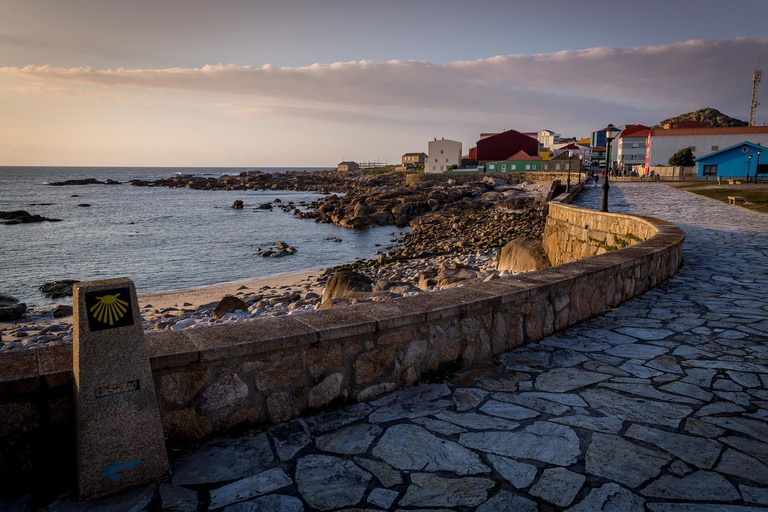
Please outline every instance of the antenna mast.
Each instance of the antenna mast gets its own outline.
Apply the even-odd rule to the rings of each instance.
[[[749,126],[755,126],[755,119],[756,109],[760,104],[758,101],[758,95],[759,85],[763,75],[763,71],[759,67],[759,61],[756,69],[753,74],[753,89],[751,105],[750,117],[749,122]]]

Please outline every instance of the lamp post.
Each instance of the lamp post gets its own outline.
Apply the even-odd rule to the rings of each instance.
[[[760,157],[762,153],[762,149],[758,149],[756,153],[757,153],[756,167],[755,180],[756,185],[758,181],[759,168],[760,162]]]
[[[608,212],[608,201],[609,181],[609,177],[611,165],[611,155],[610,157],[611,144],[613,140],[618,133],[618,131],[613,124],[610,124],[601,131],[605,131],[606,143],[606,165],[605,178],[602,187],[602,191],[601,212]]]
[[[569,162],[567,180],[567,185],[566,192],[570,192],[571,180],[571,171],[573,154],[572,151],[569,151]]]
[[[750,181],[750,166],[752,157],[751,153],[747,158],[747,171],[746,182],[749,183]]]

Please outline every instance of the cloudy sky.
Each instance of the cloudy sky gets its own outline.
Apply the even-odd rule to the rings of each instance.
[[[481,131],[550,129],[567,136],[585,136],[606,124],[653,123],[665,118],[709,105],[739,119],[748,119],[752,73],[762,52],[763,68],[768,68],[768,0],[697,1],[675,0],[633,2],[552,0],[540,3],[511,0],[408,0],[305,0],[255,1],[235,0],[0,0],[0,165],[271,166],[330,166],[343,159],[399,161],[401,153],[426,150],[426,142],[435,136],[461,140],[467,150]],[[757,123],[768,123],[768,80],[763,85]]]

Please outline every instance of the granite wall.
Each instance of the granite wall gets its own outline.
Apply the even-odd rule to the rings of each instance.
[[[505,351],[543,337],[603,312],[661,283],[676,272],[681,262],[683,231],[663,221],[589,211],[567,205],[565,193],[550,204],[548,234],[556,260],[570,263],[539,271],[381,303],[369,303],[293,316],[256,319],[243,323],[146,335],[165,433],[172,439],[197,439],[240,426],[279,422],[345,402],[364,401],[443,372],[484,362]],[[72,356],[70,345],[0,353],[0,486],[12,486],[66,479],[74,463]],[[637,242],[621,250],[609,251],[601,244],[614,245],[619,238]],[[577,260],[588,254],[600,254],[592,258]]]

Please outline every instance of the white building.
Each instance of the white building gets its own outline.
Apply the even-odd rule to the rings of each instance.
[[[461,142],[441,138],[439,140],[435,138],[433,141],[429,141],[428,146],[428,158],[425,167],[425,172],[436,173],[440,173],[450,169],[452,166],[459,167],[461,163],[462,147]]]
[[[548,130],[542,130],[536,133],[536,137],[541,147],[549,149],[553,148],[555,145],[560,143],[560,134],[556,134],[555,132]]]
[[[627,125],[621,132],[612,147],[612,160],[618,163],[618,168],[625,171],[629,171],[636,167],[634,170],[640,171],[644,167],[645,161],[647,141],[650,128],[643,125]],[[614,150],[617,154],[613,157]]]
[[[768,147],[768,127],[764,126],[748,127],[694,128],[664,129],[653,129],[651,133],[651,142],[649,150],[649,166],[664,166],[668,165],[669,158],[681,149],[691,147],[695,158],[701,157],[718,150],[746,141]]]

